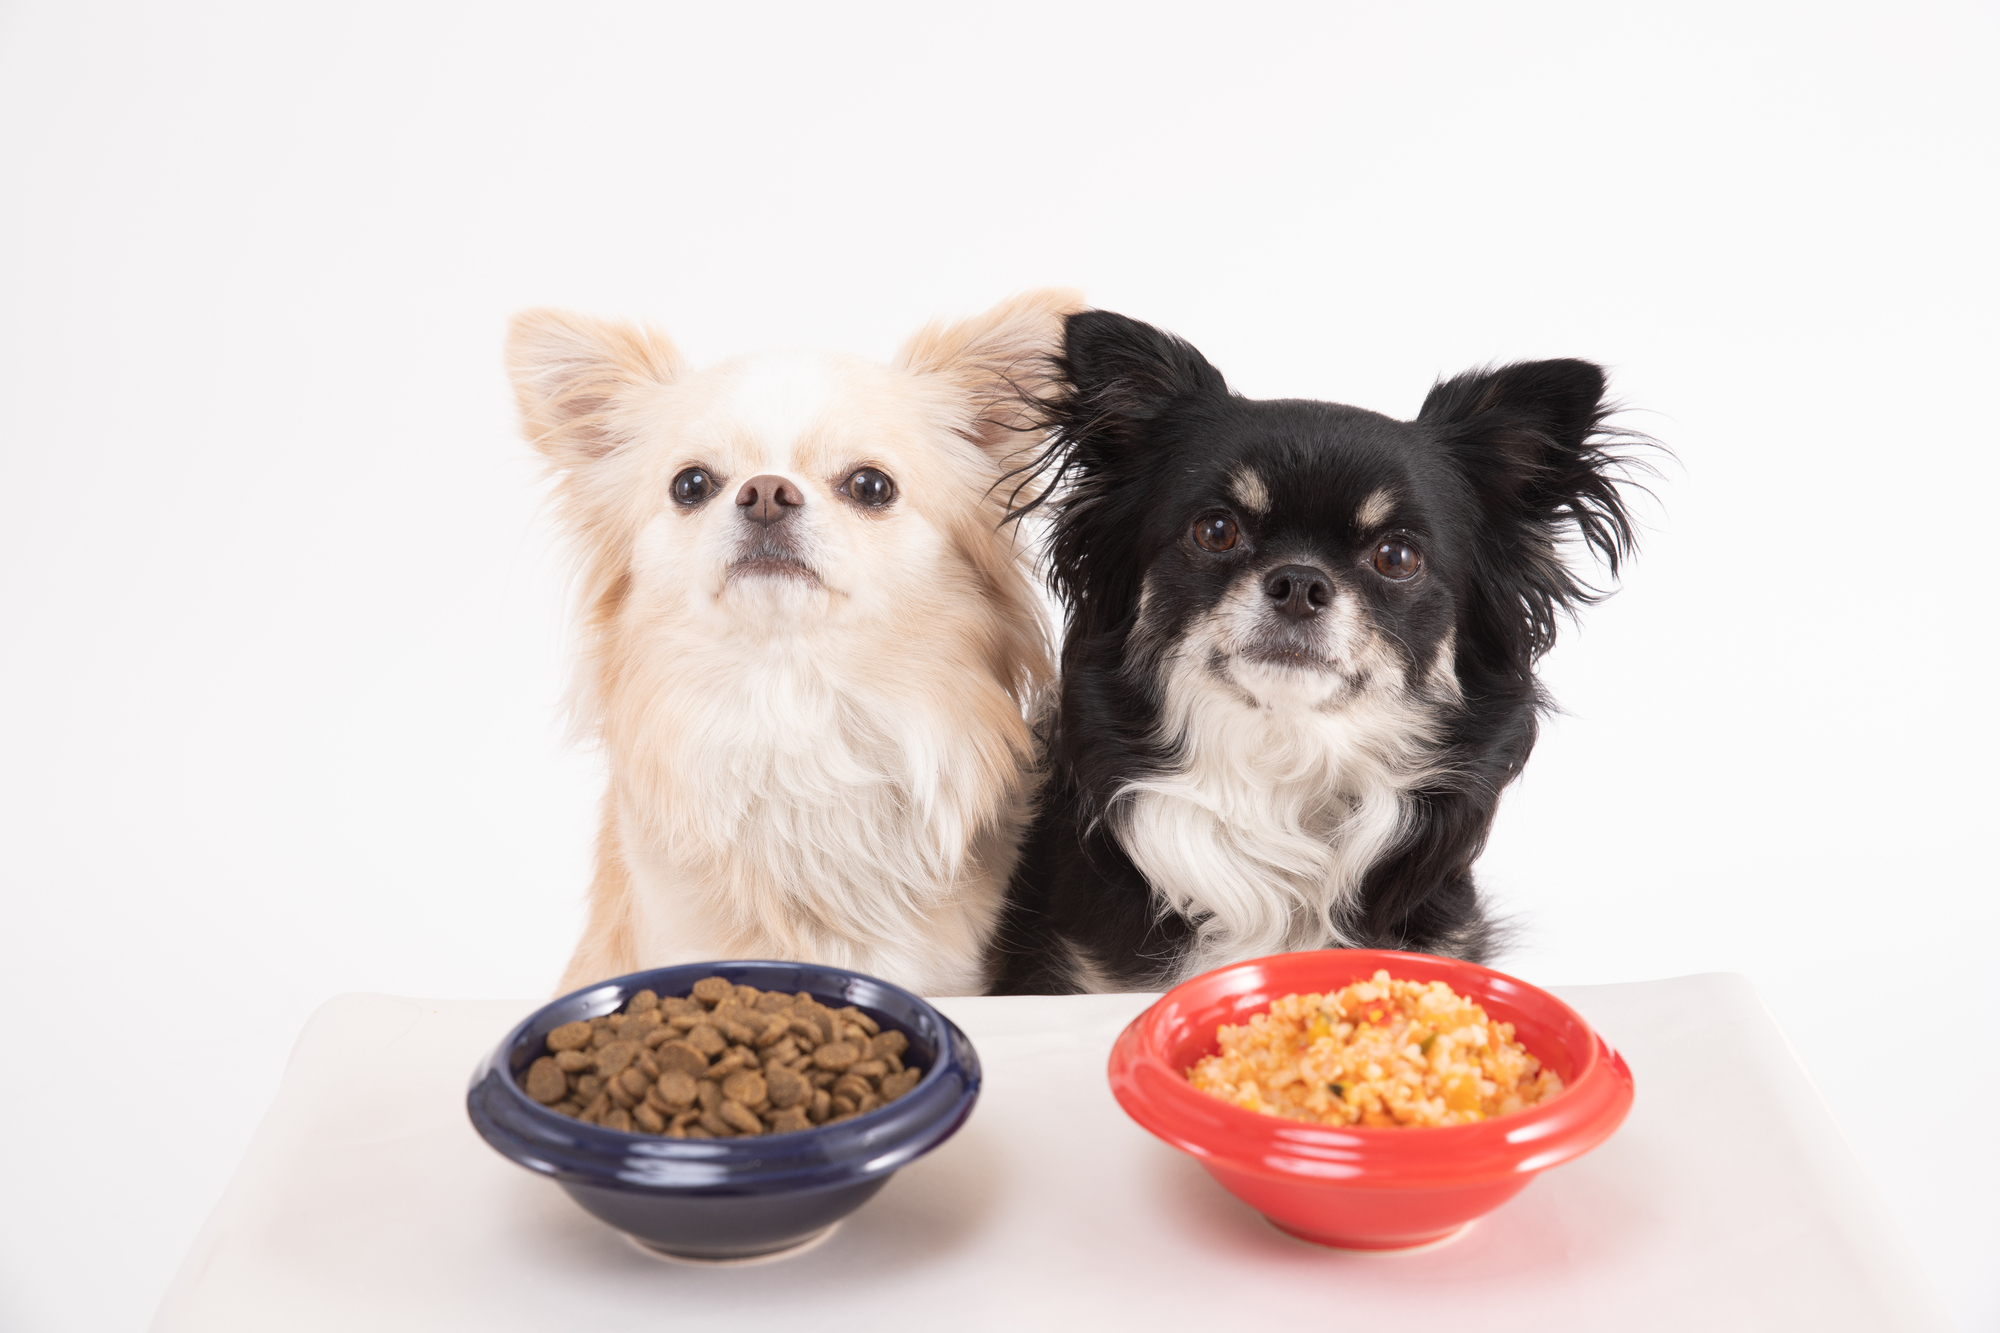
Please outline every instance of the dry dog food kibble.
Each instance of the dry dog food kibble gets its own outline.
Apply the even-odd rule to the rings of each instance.
[[[1219,1052],[1198,1061],[1186,1074],[1194,1088],[1249,1110],[1318,1124],[1384,1127],[1440,1126],[1475,1122],[1533,1106],[1562,1091],[1563,1081],[1514,1040],[1513,1024],[1492,1022],[1479,1004],[1455,994],[1447,984],[1392,980],[1386,970],[1331,995],[1286,995],[1243,1025],[1218,1027]]]
[[[529,1097],[563,1114],[618,1130],[676,1137],[729,1137],[798,1131],[870,1111],[913,1089],[923,1072],[902,1062],[909,1040],[853,1006],[832,1010],[805,994],[766,993],[712,976],[695,983],[689,998],[659,997],[649,990],[635,994],[621,1013],[562,1025],[546,1035],[547,1053],[532,1062],[521,1081]]]

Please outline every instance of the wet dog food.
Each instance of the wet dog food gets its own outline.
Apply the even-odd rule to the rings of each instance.
[[[1514,1039],[1513,1024],[1492,1021],[1479,1004],[1456,994],[1446,983],[1399,980],[1378,969],[1371,978],[1330,994],[1294,994],[1283,997],[1244,1024],[1218,1027],[1219,1053],[1202,1058],[1187,1073],[1194,1088],[1249,1110],[1313,1123],[1378,1127],[1440,1126],[1471,1123],[1525,1109],[1561,1092],[1564,1082]]]
[[[804,992],[789,996],[709,977],[697,982],[688,998],[660,997],[648,989],[633,996],[621,1013],[560,1025],[546,1036],[547,1053],[534,1060],[520,1080],[529,1097],[562,1114],[624,1132],[679,1138],[719,1138],[798,1131],[865,1113],[910,1091],[923,1071],[903,1063],[909,1039],[852,1006],[832,1010]]]

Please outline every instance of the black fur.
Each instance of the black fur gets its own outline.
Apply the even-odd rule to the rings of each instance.
[[[1615,574],[1634,537],[1619,486],[1627,460],[1608,451],[1603,371],[1589,362],[1557,359],[1472,372],[1435,385],[1412,423],[1353,408],[1303,400],[1252,401],[1230,393],[1220,373],[1186,342],[1114,313],[1095,311],[1069,316],[1053,397],[1040,405],[1050,437],[1051,582],[1067,609],[1060,702],[1043,722],[1049,773],[996,944],[996,993],[1049,993],[1079,989],[1075,949],[1114,987],[1141,988],[1172,982],[1199,925],[1166,906],[1113,834],[1105,816],[1120,785],[1186,761],[1180,738],[1160,735],[1164,668],[1194,619],[1279,561],[1311,560],[1351,597],[1418,680],[1451,634],[1461,702],[1444,705],[1443,735],[1429,750],[1442,774],[1409,794],[1406,831],[1320,927],[1320,941],[1485,957],[1497,940],[1471,876],[1503,789],[1523,768],[1546,702],[1532,668],[1554,640],[1557,615],[1599,597],[1563,560],[1562,542],[1576,534]],[[1381,577],[1368,561],[1387,531],[1421,551],[1421,572],[1404,583]],[[1192,540],[1195,519],[1226,511],[1242,528],[1242,551],[1213,555]],[[1266,484],[1271,506],[1261,518],[1231,498],[1231,478],[1246,466]],[[1401,498],[1387,529],[1358,530],[1355,515],[1367,496],[1386,488]],[[1141,589],[1151,575],[1150,630],[1135,638]],[[1258,603],[1277,637],[1287,631],[1272,606]]]

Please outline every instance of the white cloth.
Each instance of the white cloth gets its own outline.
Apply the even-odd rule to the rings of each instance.
[[[1283,1236],[1213,1183],[1194,1161],[1138,1129],[1111,1099],[1103,1072],[1111,1040],[1151,996],[947,999],[936,1003],[973,1038],[987,1082],[970,1122],[948,1143],[902,1172],[819,1248],[763,1266],[700,1269],[649,1258],[581,1211],[558,1188],[490,1151],[468,1124],[462,1101],[471,1067],[535,1002],[415,1000],[356,994],[330,1000],[305,1027],[273,1107],[156,1314],[156,1333],[303,1330],[526,1330],[638,1328],[1032,1330],[1315,1329],[1642,1330],[1947,1330],[1947,1320],[1784,1038],[1744,978],[1712,974],[1666,981],[1559,989],[1629,1060],[1638,1096],[1626,1125],[1601,1149],[1548,1173],[1461,1236],[1428,1251],[1374,1256],[1327,1251]]]

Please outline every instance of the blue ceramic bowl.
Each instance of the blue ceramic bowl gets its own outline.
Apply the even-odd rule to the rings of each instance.
[[[467,1100],[469,1116],[484,1140],[513,1162],[556,1180],[583,1208],[652,1250],[688,1260],[727,1261],[771,1256],[812,1243],[881,1188],[893,1172],[944,1141],[967,1120],[982,1081],[977,1055],[964,1033],[919,997],[875,978],[833,967],[776,961],[738,961],[656,968],[596,984],[544,1006],[512,1031],[474,1072]],[[883,1107],[840,1122],[797,1132],[733,1139],[676,1139],[621,1132],[565,1117],[531,1100],[516,1081],[544,1050],[545,1035],[562,1024],[618,1011],[640,990],[685,997],[698,979],[713,975],[768,991],[807,992],[832,1008],[852,1004],[910,1040],[903,1059],[925,1071],[915,1088]]]

